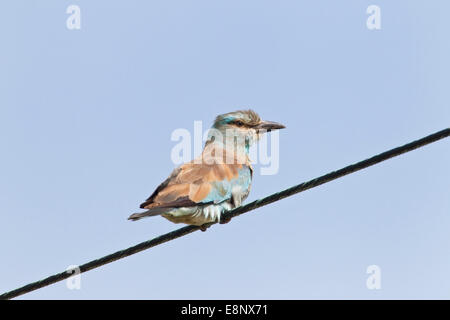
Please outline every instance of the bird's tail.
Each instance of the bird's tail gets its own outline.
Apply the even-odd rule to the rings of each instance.
[[[146,211],[139,213],[134,213],[128,217],[128,221],[129,220],[135,221],[145,217],[156,216],[168,211],[168,209],[166,208],[153,208]]]

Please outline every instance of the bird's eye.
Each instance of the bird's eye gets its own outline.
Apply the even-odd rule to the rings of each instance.
[[[239,120],[234,123],[238,126],[242,126],[245,124],[241,121]]]

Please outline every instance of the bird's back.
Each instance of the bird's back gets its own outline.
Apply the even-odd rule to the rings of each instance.
[[[175,169],[172,173],[152,194],[145,202],[141,204],[141,208],[149,210],[144,213],[131,215],[130,219],[136,220],[145,216],[157,215],[161,214],[171,221],[199,225],[220,219],[220,214],[225,210],[229,210],[239,205],[247,197],[250,190],[252,175],[252,169],[248,158],[229,154],[225,149],[219,146],[209,145],[198,158]]]

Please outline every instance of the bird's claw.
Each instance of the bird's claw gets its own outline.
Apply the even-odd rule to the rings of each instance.
[[[221,217],[220,222],[218,223],[222,224],[226,224],[230,222],[231,221],[231,217]]]
[[[232,218],[230,217],[225,217],[221,216],[219,222],[221,224],[226,224],[230,222]],[[199,229],[203,232],[205,232],[211,225],[211,223],[206,223],[204,224],[199,226]]]

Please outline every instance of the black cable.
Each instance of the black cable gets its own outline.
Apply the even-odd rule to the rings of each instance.
[[[309,181],[305,182],[255,201],[224,213],[223,218],[225,220],[235,217],[249,211],[315,187],[368,167],[402,154],[413,150],[447,137],[450,135],[450,128],[448,128],[404,145],[379,154],[370,158],[329,173]],[[94,269],[106,264],[172,240],[201,229],[201,227],[190,225],[149,240],[143,242],[131,247],[89,262],[79,266],[81,273]],[[1,294],[0,299],[10,299],[41,288],[71,277],[72,273],[65,271],[26,285],[17,289]],[[205,226],[210,226],[216,223],[210,223]]]

